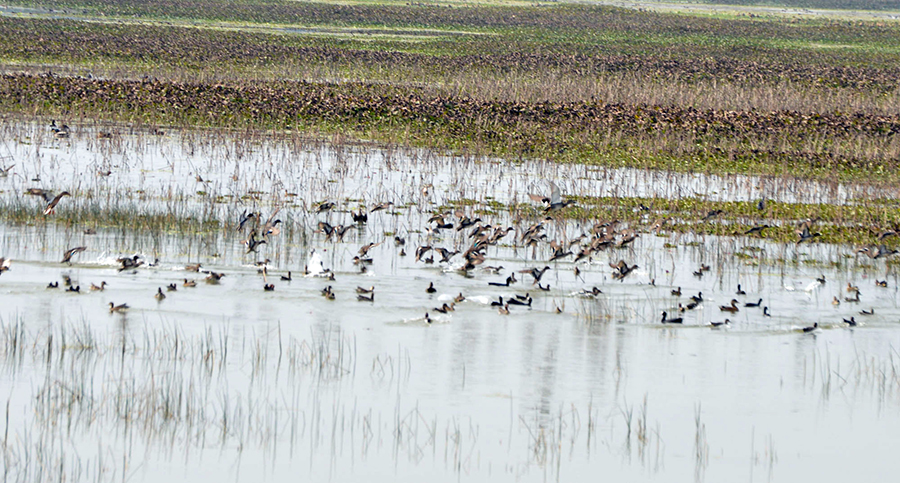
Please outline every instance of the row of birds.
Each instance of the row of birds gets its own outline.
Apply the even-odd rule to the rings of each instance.
[[[512,231],[513,227],[494,227],[478,218],[471,218],[461,211],[453,213],[437,213],[430,217],[424,230],[430,240],[445,230],[461,231],[471,227],[468,237],[470,245],[463,251],[434,246],[429,242],[415,250],[416,262],[434,263],[434,256],[425,257],[432,252],[440,255],[439,263],[451,264],[453,257],[461,254],[462,261],[454,268],[465,273],[478,267],[493,273],[500,273],[503,267],[484,266],[487,247],[495,245]],[[533,248],[534,259],[539,245],[546,243],[553,250],[548,261],[552,262],[571,256],[575,263],[590,258],[593,253],[612,247],[626,247],[640,235],[632,229],[617,229],[618,221],[594,224],[590,231],[568,242],[548,241],[544,223],[554,219],[548,216],[522,231],[518,241]],[[255,252],[269,237],[279,235],[282,221],[274,218],[280,210],[279,206],[264,223],[260,214],[244,210],[237,223],[237,231],[249,231],[248,238],[242,242],[247,246],[247,253]],[[390,208],[393,204],[391,201],[375,204],[368,213],[351,211],[353,225],[333,225],[324,221],[318,222],[317,231],[325,235],[326,240],[340,242],[349,229],[367,223],[369,214]],[[550,182],[550,196],[530,195],[533,200],[546,204],[546,212],[556,211],[572,204],[572,200],[563,200],[558,186]],[[611,265],[613,279],[622,280],[639,267],[622,260]],[[380,241],[362,245],[353,261],[365,272],[365,265],[373,262],[367,256],[369,250],[384,242]],[[32,189],[27,193],[40,196],[49,204],[44,213],[52,214],[53,209],[67,191],[50,198],[51,194],[42,190]],[[817,237],[819,233],[809,233],[817,219],[802,222],[798,227],[799,243]],[[874,259],[896,253],[882,246],[861,248],[857,253],[865,253]],[[541,290],[549,290],[549,285],[542,285],[539,280],[549,266],[519,271],[532,275],[534,284]],[[145,262],[135,256],[118,259],[120,270],[135,269]],[[64,253],[63,262],[70,263],[74,255],[87,249],[83,246],[70,249]],[[333,209],[336,203],[327,201],[315,207],[315,213],[324,213]],[[509,286],[516,282],[514,271],[502,282],[488,282],[492,286]],[[405,239],[395,235],[394,244],[400,247],[400,254],[405,255]],[[509,301],[504,302],[501,297],[496,304],[501,312],[508,311]],[[358,294],[361,300],[374,301],[374,293]],[[518,299],[512,304],[530,305],[530,295],[526,295],[527,299]],[[738,301],[734,300],[730,306],[723,306],[723,310],[736,310]],[[589,296],[603,293],[595,287],[590,291],[582,291]],[[706,219],[717,216],[723,212],[715,209],[707,214]],[[750,229],[747,234],[761,232],[767,225]],[[266,279],[264,287],[268,292],[275,289]],[[165,298],[161,287],[157,293],[157,298]],[[334,293],[329,289],[325,296],[333,299]],[[676,323],[677,319],[664,319],[666,323]],[[571,249],[581,243],[577,252]],[[290,272],[282,279],[290,280]],[[889,232],[880,238],[892,236]],[[580,273],[576,265],[576,276]],[[698,271],[701,277],[704,269]]]
[[[690,302],[685,305],[678,303],[678,312],[696,309],[704,300],[701,291],[698,294],[690,297]],[[845,297],[846,302],[860,303],[860,289],[848,281],[846,289],[848,293],[853,293],[854,297]],[[740,309],[738,300],[732,299],[729,304],[719,306],[720,312],[737,313]],[[763,299],[759,298],[757,302],[747,302],[743,304],[743,308],[756,308],[763,307],[763,316],[770,317],[768,306],[762,306]],[[663,310],[661,320],[662,324],[683,324],[684,317],[669,318],[668,313]],[[720,322],[713,321],[708,324],[712,327],[729,326],[732,322],[727,318]],[[850,319],[842,318],[843,323],[850,327],[856,327],[859,323],[855,320],[855,316],[851,316]],[[823,274],[814,281],[812,286],[819,286],[827,284]],[[802,332],[811,332],[819,328],[817,322],[810,326],[802,327]],[[887,289],[887,280],[875,280],[875,286]],[[867,310],[863,309],[858,314],[868,316],[875,314],[874,308]],[[678,297],[682,295],[681,286],[671,291],[672,296]],[[746,293],[738,283],[736,295],[746,295]],[[837,306],[841,303],[836,295],[832,303]],[[707,266],[701,266],[701,272]]]

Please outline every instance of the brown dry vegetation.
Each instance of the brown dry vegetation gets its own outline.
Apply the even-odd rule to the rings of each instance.
[[[67,4],[87,16],[138,17],[146,24],[0,18],[0,56],[10,60],[0,86],[0,104],[4,110],[58,116],[98,116],[158,123],[348,131],[362,137],[507,157],[545,157],[562,161],[688,169],[852,177],[893,178],[900,156],[898,125],[900,58],[899,26],[857,22],[697,18],[588,6],[447,8],[434,6],[337,5],[295,2],[113,2],[93,0]],[[310,29],[324,35],[294,35],[280,27],[261,33],[234,26],[239,21],[248,28],[264,21]],[[229,22],[229,30],[159,24],[159,18]],[[92,73],[91,78],[38,74],[49,69],[58,73]],[[415,42],[382,34],[420,34]]]

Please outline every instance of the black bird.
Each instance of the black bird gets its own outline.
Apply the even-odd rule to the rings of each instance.
[[[429,286],[426,290],[427,293],[434,293],[436,292],[436,288],[433,285],[433,281],[432,283],[431,281]]]
[[[802,330],[804,333],[808,333],[813,331],[817,329],[818,327],[817,321],[813,326],[804,327]]]
[[[845,318],[843,320],[844,323],[848,324],[848,326],[853,327],[857,326],[857,322],[855,321],[855,317],[851,317],[849,320]]]
[[[518,298],[516,298],[508,299],[507,303],[513,305],[527,306],[530,307],[532,302],[532,300],[529,296],[526,300],[522,300]]]
[[[359,294],[357,295],[357,299],[358,301],[369,302],[374,302],[374,296],[375,296],[374,292],[367,295]]]
[[[661,322],[664,324],[668,323],[671,324],[682,324],[684,319],[680,317],[672,319],[667,318],[667,312],[663,311],[662,314],[662,318]]]
[[[713,327],[718,327],[730,325],[730,320],[728,319],[723,320],[725,321],[719,322],[712,322],[709,324]]]
[[[264,284],[264,291],[274,291],[275,287],[275,285],[273,284]]]
[[[675,296],[677,297],[682,295],[681,287],[676,288],[678,289],[671,290],[671,295]]]
[[[815,232],[817,233],[810,233],[809,227],[807,226],[802,229],[802,230],[798,232],[799,239],[796,243],[798,244],[809,241],[816,237],[821,236],[821,233]]]
[[[874,315],[874,308],[873,308],[869,310],[868,311],[864,309],[861,312],[860,310],[860,315]]]
[[[743,290],[742,289],[740,284],[738,284],[736,294],[739,295],[746,295],[746,292]]]
[[[519,271],[519,273],[524,273],[529,274],[534,278],[533,285],[539,284],[539,283],[543,275],[546,271],[550,269],[550,266],[546,266],[542,269],[534,268],[522,270]]]
[[[502,296],[498,296],[498,301],[493,301],[491,302],[491,306],[501,306],[501,308],[504,304]]]
[[[174,283],[170,283],[172,284],[167,285],[167,291],[177,291],[177,285]]]
[[[59,287],[59,283],[58,281],[56,282],[50,282],[47,287],[49,289],[53,288],[57,288]]]
[[[350,213],[354,223],[361,224],[366,224],[368,217],[367,213],[363,209],[358,213],[351,211]]]
[[[760,307],[762,300],[762,298],[760,298],[757,303],[755,303],[749,302],[744,304],[744,307]]]
[[[768,310],[768,308],[766,305],[763,309],[763,315],[767,317],[771,317],[771,315]]]
[[[283,275],[280,277],[282,281],[291,281],[292,279],[292,275],[290,271],[288,271],[287,276]]]
[[[767,228],[770,228],[770,226],[766,224],[758,226],[755,226],[749,229],[744,233],[745,235],[756,234],[762,234],[762,231]]]
[[[491,286],[499,286],[508,287],[513,281],[513,280],[512,276],[508,276],[510,277],[507,277],[505,282],[502,283],[498,282],[489,282],[488,284]]]
[[[326,211],[330,210],[336,205],[332,202],[330,202],[326,201],[317,206],[316,211],[318,213],[322,213]]]
[[[723,213],[723,210],[719,209],[715,209],[717,210],[712,210],[707,213],[704,217],[703,220],[708,220],[717,216]]]
[[[699,303],[703,301],[702,294],[702,292],[697,292],[699,293],[695,296],[690,296],[691,300],[697,303]]]

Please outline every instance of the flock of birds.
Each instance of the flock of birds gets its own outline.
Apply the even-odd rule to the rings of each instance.
[[[429,265],[437,263],[446,269],[467,274],[475,269],[498,275],[508,272],[502,281],[488,281],[489,287],[510,287],[520,282],[516,275],[531,278],[533,290],[550,292],[550,284],[542,284],[542,278],[551,269],[550,265],[530,267],[515,271],[487,263],[488,248],[497,245],[513,231],[517,232],[513,245],[531,249],[531,259],[536,260],[545,247],[549,247],[547,264],[571,258],[576,279],[580,276],[579,262],[588,261],[598,252],[613,248],[626,248],[641,235],[632,228],[623,228],[618,220],[596,223],[573,239],[550,240],[547,228],[558,220],[552,215],[573,204],[573,200],[563,199],[560,188],[550,181],[550,195],[528,194],[532,200],[543,205],[544,218],[529,226],[494,226],[477,217],[471,217],[464,211],[434,213],[423,228],[426,242],[414,249],[414,262]],[[276,217],[282,208],[278,207],[264,220],[260,213],[243,211],[236,223],[236,231],[246,236],[243,242],[247,254],[255,253],[271,238],[280,234],[284,222]],[[370,215],[390,209],[394,202],[385,201],[359,211],[349,211],[353,223],[335,226],[327,221],[318,221],[315,231],[323,235],[326,241],[340,243],[351,229],[366,226]],[[478,302],[494,307],[502,314],[509,314],[512,306],[531,307],[533,300],[531,292],[506,297],[498,296],[496,300],[473,296]],[[42,198],[44,216],[51,216],[63,198],[71,195],[66,191],[56,194],[40,188],[29,188],[25,194]],[[704,303],[702,292],[691,297],[687,305],[677,304],[678,317],[670,317],[669,311],[662,311],[661,324],[683,324],[685,314]],[[335,272],[325,268],[321,257],[313,249],[303,276],[335,279]],[[762,308],[763,317],[772,315],[761,300],[742,303],[735,299],[719,307],[720,311],[733,314],[742,309]],[[639,267],[623,259],[609,264],[612,280],[623,281]],[[352,261],[363,273],[373,261],[368,252],[386,241],[361,245]],[[810,219],[797,224],[797,244],[808,242],[822,234],[812,231],[818,219]],[[160,261],[148,262],[136,256],[117,258],[118,271],[135,270],[145,265],[154,267]],[[899,253],[882,245],[858,248],[857,252],[876,260]],[[201,264],[185,265],[184,270],[206,274],[206,283],[217,284],[225,274],[201,269]],[[432,311],[440,313],[453,312],[457,304],[468,299],[460,293]],[[375,302],[375,287],[356,287],[356,301]],[[265,291],[275,291],[275,284],[269,281],[268,260],[256,263],[263,278]],[[71,265],[75,256],[87,250],[87,246],[77,246],[64,251],[61,263]],[[173,283],[157,289],[153,297],[162,302],[168,293],[177,291],[178,285]],[[327,214],[337,206],[333,201],[324,201],[311,210],[316,215]],[[406,256],[406,239],[398,235],[392,240],[400,256]],[[436,243],[448,231],[456,241],[453,248],[441,247]],[[604,292],[595,286],[572,294],[583,297],[596,297]],[[64,275],[64,288],[70,292],[80,292],[81,288]],[[321,290],[321,295],[330,301],[338,298],[330,285]],[[125,312],[129,305],[109,303],[109,312]],[[762,234],[768,224],[751,227],[744,235]],[[57,136],[68,135],[68,126],[56,127],[55,122],[51,127]],[[11,260],[0,257],[0,274],[10,269]],[[90,285],[91,291],[105,291],[106,281]],[[722,210],[711,210],[702,219],[708,220],[723,214]],[[859,291],[856,287],[853,297],[845,297],[845,302],[859,302]],[[878,241],[897,234],[896,229],[879,234]],[[729,326],[732,322],[726,318],[723,322],[711,322],[712,327]],[[650,227],[651,232],[660,230],[666,221],[662,220]],[[710,267],[703,265],[693,275],[701,277]],[[185,278],[182,287],[195,287],[197,282]],[[431,281],[424,292],[432,294],[438,290]],[[855,316],[843,321],[850,326],[857,326]],[[758,202],[757,209],[764,210],[767,202],[764,198]],[[282,281],[292,281],[292,273],[279,276]],[[427,323],[433,322],[429,310],[422,319]],[[682,296],[680,287],[670,292],[673,297]],[[819,327],[817,323],[802,330],[809,333]],[[50,282],[48,289],[59,288],[59,282]],[[425,196],[433,186],[427,185],[422,189]],[[824,286],[824,275],[814,283]],[[863,311],[860,315],[873,315],[875,310]],[[739,285],[736,295],[746,295]],[[877,286],[886,287],[886,281],[879,281]],[[563,313],[563,308],[557,305],[556,312]],[[835,296],[833,303],[837,305],[841,301]],[[1,170],[5,176],[11,167]]]
[[[620,228],[618,220],[593,224],[590,229],[570,241],[548,240],[547,227],[556,221],[552,214],[572,204],[573,200],[563,200],[559,187],[550,181],[550,196],[528,195],[535,201],[544,205],[544,217],[528,227],[493,226],[480,218],[468,216],[463,210],[433,214],[425,224],[426,242],[414,249],[414,262],[429,265],[437,263],[449,270],[467,274],[476,269],[490,274],[507,275],[502,280],[486,282],[491,287],[510,287],[520,282],[518,276],[531,278],[533,290],[547,292],[552,289],[541,281],[552,266],[546,265],[506,271],[503,266],[486,264],[488,248],[498,244],[514,231],[518,233],[513,243],[531,249],[531,259],[537,259],[539,247],[549,247],[548,263],[569,258],[574,262],[576,280],[581,272],[577,261],[591,261],[594,254],[607,249],[627,247],[641,235],[631,228]],[[236,223],[236,232],[247,235],[243,242],[247,254],[254,253],[272,237],[281,234],[282,220],[275,218],[282,208],[276,208],[266,219],[258,212],[243,211]],[[326,221],[317,221],[316,230],[327,241],[340,243],[351,229],[366,225],[371,214],[391,208],[393,201],[374,204],[368,211],[350,211],[352,224],[333,225]],[[493,307],[501,314],[509,314],[515,306],[530,308],[534,299],[530,292],[494,299],[474,295],[468,299]],[[661,324],[683,324],[687,313],[701,305],[705,300],[701,292],[690,297],[689,302],[677,305],[677,317],[671,317],[669,311],[662,311]],[[323,259],[313,250],[303,272],[304,276],[335,280],[335,272],[324,267]],[[762,299],[742,303],[734,299],[719,308],[721,312],[733,314],[743,309],[762,309],[762,316],[772,316]],[[468,298],[460,293],[443,304],[427,311],[421,320],[432,324],[431,312],[451,313]],[[352,261],[364,273],[373,261],[368,252],[386,241],[363,244]],[[157,258],[152,263],[135,256],[117,258],[118,271],[135,270],[145,265],[151,267],[160,264]],[[622,260],[609,264],[612,279],[622,281],[640,267]],[[41,197],[47,204],[43,215],[52,215],[56,206],[67,192],[53,196],[44,190],[28,189],[27,194]],[[185,266],[183,270],[206,274],[205,282],[216,285],[226,274],[204,269],[198,263]],[[856,252],[877,259],[898,253],[881,246],[862,247]],[[797,226],[798,244],[820,235],[810,232],[816,220],[807,220]],[[361,302],[374,302],[376,289],[371,287],[356,287],[355,299]],[[268,260],[256,263],[264,281],[263,291],[275,291],[275,284],[269,281]],[[64,251],[61,263],[70,265],[77,255],[87,250],[87,246],[77,246]],[[436,245],[443,231],[451,233],[451,237],[462,241],[453,249]],[[172,283],[158,289],[153,296],[160,302],[167,297],[166,293],[178,291],[178,284]],[[335,202],[325,201],[312,209],[317,215],[326,214],[335,208]],[[571,294],[583,297],[596,297],[604,293],[596,286]],[[398,235],[392,240],[400,256],[406,256],[406,239]],[[81,287],[64,275],[63,286],[66,291],[80,293]],[[848,284],[852,297],[844,297],[847,303],[859,303],[859,289]],[[109,302],[109,313],[120,313],[129,309],[128,305]],[[320,291],[324,298],[334,301],[337,297],[331,284]],[[10,269],[11,260],[0,257],[0,274]],[[107,284],[104,280],[98,285],[90,283],[90,291],[105,291]],[[197,281],[183,278],[182,288],[197,287]],[[732,320],[710,322],[711,327],[730,326]],[[710,268],[707,264],[692,273],[699,278]],[[437,290],[433,281],[423,291],[433,295]],[[673,297],[682,297],[681,286],[670,292]],[[843,321],[849,326],[857,326],[854,316]],[[819,328],[817,324],[801,328],[805,333]],[[290,282],[293,275],[289,270],[280,280]],[[706,219],[718,216],[721,210],[708,212]],[[59,282],[50,282],[48,289],[60,288]],[[874,315],[873,309],[860,311],[860,315]],[[814,284],[825,285],[825,279],[822,275]],[[883,233],[880,239],[897,234],[892,231]],[[738,284],[736,295],[747,295]],[[878,287],[887,287],[887,281],[878,281]],[[765,226],[747,232],[760,233]],[[840,300],[835,296],[833,303],[839,306]],[[556,313],[564,310],[557,305]]]

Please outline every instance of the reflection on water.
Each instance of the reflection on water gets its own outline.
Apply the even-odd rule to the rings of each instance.
[[[549,264],[542,291],[521,270],[546,264],[551,249],[515,246],[522,228],[488,251],[488,263],[505,267],[499,276],[477,269],[466,277],[437,262],[429,265],[413,260],[416,245],[465,246],[468,235],[451,230],[433,238],[421,230],[432,209],[450,200],[520,200],[552,179],[565,180],[567,194],[637,193],[652,189],[658,195],[756,199],[756,181],[531,163],[507,164],[384,151],[366,145],[338,148],[265,141],[240,143],[198,132],[162,137],[123,133],[106,144],[85,134],[68,144],[44,138],[35,125],[29,143],[5,137],[4,148],[16,158],[15,174],[0,181],[7,202],[35,183],[54,190],[77,184],[80,195],[72,203],[131,190],[147,211],[182,202],[232,220],[246,207],[271,211],[272,200],[293,192],[304,201],[281,211],[286,230],[249,256],[236,233],[219,229],[200,237],[101,227],[96,235],[83,235],[81,226],[0,224],[0,255],[14,259],[11,270],[0,275],[0,332],[3,338],[0,383],[9,405],[2,455],[7,473],[19,481],[195,480],[288,481],[305,474],[318,481],[574,481],[600,474],[624,481],[836,481],[852,474],[872,481],[892,470],[899,416],[897,277],[891,264],[854,255],[847,246],[774,244],[757,239],[643,234],[630,247],[600,252],[576,274],[570,258]],[[369,223],[336,243],[315,232],[318,221],[346,224],[352,203],[321,215],[305,210],[320,201],[348,199],[395,200],[395,210],[369,213]],[[823,186],[814,191],[765,188],[767,197],[790,196],[844,200],[858,195],[857,187]],[[313,248],[336,279],[301,276]],[[581,232],[579,223],[547,223],[551,239],[571,239]],[[118,272],[116,258],[135,253],[159,265]],[[512,306],[504,316],[488,302],[529,293],[531,307]],[[196,263],[227,275],[215,286],[183,267]],[[374,261],[364,272],[351,261],[362,245],[383,241],[368,252]],[[622,281],[613,280],[610,264],[622,259],[640,267]],[[461,292],[468,298],[445,315],[433,310]],[[87,245],[70,266],[59,263],[64,249]],[[65,275],[82,293],[45,288]],[[375,286],[374,302],[357,301],[357,287]],[[505,214],[484,214],[492,225],[518,225]],[[663,310],[684,318],[682,326],[659,324]],[[405,258],[391,241],[395,232],[407,237]],[[489,286],[516,271],[520,281],[508,287]],[[860,302],[848,302],[847,282],[860,286]],[[695,309],[678,312],[699,291],[704,299]],[[733,298],[740,300],[737,314],[718,310]],[[127,313],[109,313],[109,302],[129,304]],[[760,299],[772,315],[742,304]],[[265,279],[254,262],[270,258]],[[603,292],[593,297],[578,293],[593,286]],[[861,324],[851,329],[841,321],[851,316]],[[419,188],[429,182],[435,186],[427,198]],[[258,201],[243,197],[255,189],[263,193]],[[692,274],[703,264],[711,267],[700,278]],[[335,301],[319,294],[331,285]],[[167,297],[160,302],[152,296],[161,287]],[[231,193],[224,203],[207,200]],[[727,317],[730,326],[710,328]],[[108,166],[111,176],[93,175]],[[105,281],[103,292],[88,289]],[[290,269],[292,281],[279,280]]]

